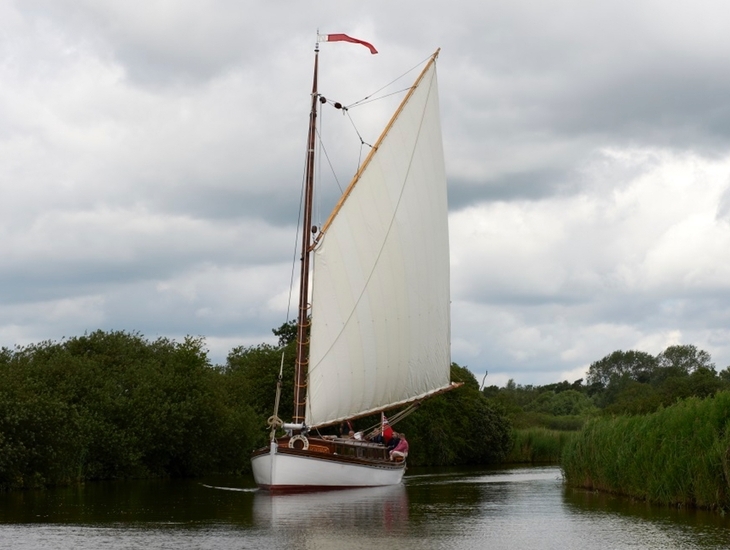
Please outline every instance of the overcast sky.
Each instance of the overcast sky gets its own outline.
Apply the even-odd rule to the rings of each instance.
[[[346,43],[322,44],[320,92],[346,104],[377,90],[442,48],[438,67],[450,205],[453,359],[492,384],[541,384],[582,378],[589,364],[620,348],[658,353],[673,344],[693,344],[710,353],[719,370],[730,363],[730,3],[718,1],[484,1],[342,0],[245,2],[230,0],[0,0],[0,347],[78,336],[97,329],[139,332],[148,338],[204,336],[213,362],[221,364],[232,347],[276,341],[270,330],[286,321],[316,31],[349,34],[373,43],[381,53]],[[323,116],[327,132],[343,131],[330,151],[342,187],[356,168],[360,145],[353,128],[372,144],[387,110],[377,102],[370,114],[351,123],[339,114]]]

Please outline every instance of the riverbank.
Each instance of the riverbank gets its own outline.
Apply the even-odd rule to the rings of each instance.
[[[727,510],[730,506],[730,392],[722,392],[708,399],[690,398],[648,415],[597,418],[588,423],[566,446],[561,459],[561,463],[566,483],[570,486],[609,492],[664,505]]]

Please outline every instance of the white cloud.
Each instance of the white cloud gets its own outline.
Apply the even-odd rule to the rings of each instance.
[[[730,361],[726,347],[716,344],[716,315],[725,318],[730,295],[730,224],[716,216],[718,202],[730,185],[730,158],[714,159],[670,151],[612,150],[597,164],[583,170],[585,181],[580,194],[534,201],[480,203],[451,215],[452,259],[455,325],[461,333],[455,352],[466,363],[480,369],[495,359],[524,371],[531,369],[546,382],[561,372],[572,372],[617,349],[639,349],[655,354],[676,343],[692,343],[716,353],[721,364]],[[637,165],[645,168],[638,173],[611,186],[611,173],[623,174]],[[701,311],[692,301],[704,298]]]

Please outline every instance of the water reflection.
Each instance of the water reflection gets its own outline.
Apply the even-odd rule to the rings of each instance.
[[[100,525],[115,524],[178,524],[182,525],[224,521],[245,526],[252,525],[251,504],[254,488],[247,484],[235,486],[235,480],[225,479],[224,486],[241,492],[236,494],[212,489],[212,485],[193,480],[144,480],[90,483],[80,486],[42,491],[27,491],[0,493],[0,523],[39,523]]]
[[[554,520],[551,516],[560,506],[560,495],[562,487],[560,472],[556,467],[544,468],[479,469],[446,471],[435,476],[427,474],[408,480],[409,497],[414,504],[411,509],[411,523],[419,534],[424,533],[427,538],[444,537],[456,547],[466,548],[471,544],[492,548],[550,548],[551,540],[545,537],[545,531]]]
[[[373,531],[389,534],[395,534],[404,531],[408,523],[408,497],[406,489],[402,484],[397,486],[287,495],[272,495],[262,492],[255,494],[253,504],[253,516],[257,527],[268,527],[279,530],[301,530],[304,524],[316,525],[316,529],[321,533],[360,535],[364,536]]]
[[[615,530],[630,533],[641,529],[645,538],[650,538],[660,541],[670,541],[678,547],[687,548],[730,548],[730,518],[725,514],[715,511],[689,509],[680,507],[657,506],[615,495],[577,489],[564,488],[564,499],[568,513],[578,525],[588,524],[592,525],[597,524],[602,526],[604,530]]]

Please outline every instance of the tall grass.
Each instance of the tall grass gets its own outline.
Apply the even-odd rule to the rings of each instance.
[[[564,448],[571,439],[576,436],[576,432],[554,430],[542,427],[535,427],[526,429],[517,429],[513,431],[513,447],[504,461],[514,463],[536,463],[540,462],[547,463],[558,463]]]
[[[586,415],[568,415],[556,416],[551,414],[536,412],[519,412],[511,415],[512,423],[515,429],[521,430],[538,427],[542,427],[557,431],[576,431],[580,430],[590,416]]]
[[[707,399],[690,398],[648,415],[593,419],[564,449],[561,462],[566,482],[572,486],[608,491],[662,504],[726,509],[730,507],[730,392],[723,392]]]

